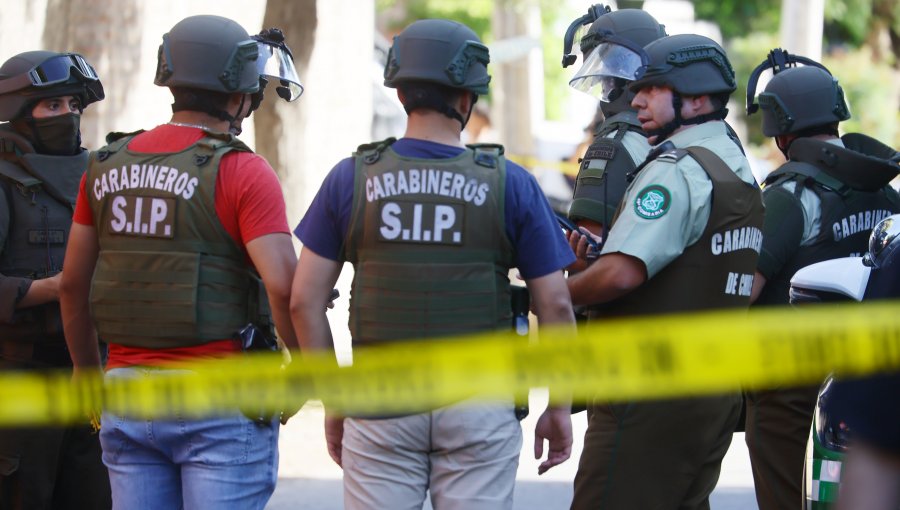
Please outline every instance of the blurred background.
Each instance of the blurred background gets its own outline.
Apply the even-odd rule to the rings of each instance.
[[[86,147],[99,148],[106,133],[152,127],[168,120],[171,113],[169,91],[152,85],[160,36],[184,16],[205,13],[224,15],[241,23],[251,34],[271,25],[285,30],[306,92],[293,104],[269,100],[246,124],[242,139],[268,158],[283,180],[291,225],[298,222],[326,172],[359,144],[402,134],[405,117],[393,90],[382,87],[382,68],[392,36],[414,19],[445,16],[468,24],[491,48],[492,91],[481,101],[465,136],[468,141],[504,143],[508,154],[534,172],[554,206],[564,211],[572,190],[564,176],[575,172],[576,150],[595,111],[596,99],[568,87],[568,80],[581,63],[562,69],[562,37],[571,21],[585,13],[592,2],[579,0],[129,0],[4,0],[0,16],[0,58],[5,59],[19,52],[34,49],[80,51],[94,64],[106,88],[108,99],[89,108],[82,123]],[[623,0],[605,2],[613,8],[644,8],[665,24],[669,33],[699,32],[723,43],[738,74],[739,89],[732,98],[730,119],[749,151],[754,170],[760,180],[783,159],[780,153],[760,132],[760,118],[745,119],[744,109],[746,82],[751,70],[776,46],[821,61],[840,79],[852,111],[852,119],[842,124],[844,132],[861,131],[894,146],[900,146],[900,3],[894,0]]]

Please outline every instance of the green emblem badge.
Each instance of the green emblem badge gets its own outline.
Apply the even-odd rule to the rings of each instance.
[[[665,215],[669,208],[671,201],[671,197],[669,191],[663,186],[654,184],[643,188],[637,195],[634,202],[634,208],[637,215],[646,219],[656,219]]]

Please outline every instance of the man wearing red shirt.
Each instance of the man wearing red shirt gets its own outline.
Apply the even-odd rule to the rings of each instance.
[[[151,130],[123,136],[93,154],[79,193],[60,291],[65,333],[77,374],[99,368],[98,335],[110,345],[106,378],[160,377],[184,370],[171,364],[196,359],[226,357],[243,350],[237,332],[250,323],[266,331],[273,324],[289,349],[298,347],[288,312],[291,279],[296,262],[279,182],[271,166],[232,135],[260,103],[269,59],[291,60],[284,42],[249,36],[237,22],[216,16],[193,16],[181,21],[162,40],[155,84],[171,88],[174,97],[172,121]],[[104,462],[109,468],[114,508],[263,508],[274,490],[277,473],[278,419],[249,419],[237,411],[195,421],[176,416],[143,421],[104,413],[100,436]],[[294,74],[277,76],[280,97],[291,100],[300,94],[299,82]]]

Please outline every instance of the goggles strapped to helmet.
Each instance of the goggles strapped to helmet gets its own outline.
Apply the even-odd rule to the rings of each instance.
[[[256,64],[262,81],[261,85],[265,85],[270,81],[275,82],[277,95],[288,102],[298,99],[304,90],[294,66],[292,52],[285,42],[284,32],[277,28],[268,28],[251,37],[257,43],[259,55]]]
[[[25,73],[0,81],[0,94],[16,91],[24,88],[33,87],[39,88],[48,87],[67,82],[72,76],[73,69],[78,73],[77,80],[85,84],[99,82],[99,77],[94,69],[82,55],[75,53],[67,53],[49,58],[34,67]],[[103,98],[102,89],[99,98]]]
[[[611,12],[610,8],[602,4],[596,4],[589,7],[587,14],[582,16],[571,23],[566,32],[564,38],[564,54],[562,60],[562,67],[565,68],[575,63],[577,59],[576,55],[572,53],[575,35],[582,26],[591,24],[604,15]]]
[[[765,109],[772,100],[763,99],[764,93],[760,94],[759,105],[754,102],[759,78],[762,72],[768,69],[772,69],[773,76],[800,63],[805,65],[817,67],[831,74],[826,67],[819,63],[805,57],[791,54],[781,48],[777,48],[770,51],[766,59],[761,62],[753,71],[748,81],[747,95],[746,100],[746,109],[748,116],[758,111],[761,104]]]

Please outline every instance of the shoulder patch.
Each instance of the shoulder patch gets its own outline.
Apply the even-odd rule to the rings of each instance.
[[[641,217],[647,219],[656,219],[664,216],[667,212],[671,203],[671,196],[669,191],[663,185],[653,184],[642,188],[637,194],[634,200],[634,209],[636,214]]]

